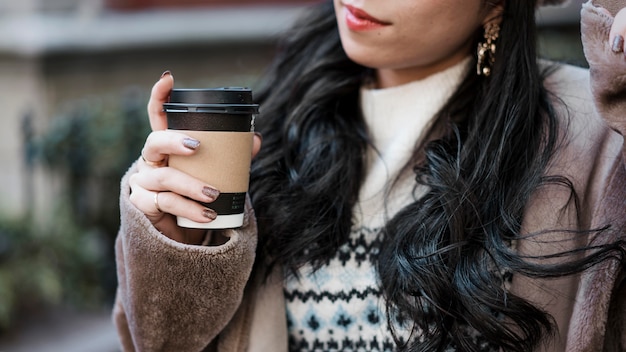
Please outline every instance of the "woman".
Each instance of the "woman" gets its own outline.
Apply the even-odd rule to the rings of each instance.
[[[624,280],[626,170],[624,166],[626,120],[621,115],[623,84],[612,78],[626,71],[623,52],[626,17],[620,13],[610,28],[620,3],[602,2],[586,4],[583,11],[583,38],[591,65],[593,97],[588,90],[588,73],[583,69],[536,62],[534,45],[534,0],[493,0],[398,1],[394,2],[337,0],[319,5],[287,35],[257,97],[263,109],[257,122],[264,136],[263,149],[257,136],[245,225],[239,229],[208,233],[176,227],[174,215],[210,223],[216,213],[184,197],[211,203],[220,191],[166,166],[168,154],[190,155],[203,146],[187,136],[168,132],[161,107],[174,83],[167,71],[153,89],[149,109],[152,133],[147,139],[141,158],[122,181],[122,223],[116,247],[119,282],[115,318],[125,350],[152,351],[408,350],[415,351],[616,351],[626,349],[626,288]]]

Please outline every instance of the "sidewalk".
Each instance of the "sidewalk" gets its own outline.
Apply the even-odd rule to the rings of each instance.
[[[111,321],[110,310],[104,310],[96,312],[56,312],[34,321],[24,324],[25,328],[18,330],[11,335],[0,338],[0,352],[116,352],[120,351],[116,333]]]

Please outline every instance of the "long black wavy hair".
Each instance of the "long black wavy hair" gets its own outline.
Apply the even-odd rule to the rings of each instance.
[[[543,83],[548,71],[541,71],[537,62],[535,47],[534,0],[505,0],[496,64],[488,78],[469,72],[453,96],[438,114],[424,143],[416,147],[414,161],[416,184],[427,185],[428,193],[402,210],[388,221],[382,233],[384,239],[377,265],[388,308],[388,319],[399,313],[410,318],[423,337],[403,342],[396,337],[399,348],[414,351],[440,351],[451,342],[463,350],[480,350],[461,327],[465,324],[478,331],[490,342],[508,351],[531,351],[555,331],[551,316],[523,299],[505,291],[502,269],[534,277],[551,277],[579,272],[611,255],[611,248],[600,250],[593,256],[571,260],[564,264],[548,266],[525,260],[511,249],[511,244],[519,235],[524,208],[534,190],[545,184],[559,184],[569,188],[576,204],[576,195],[570,181],[560,177],[544,177],[544,171],[559,145],[559,122]],[[280,264],[295,274],[302,265],[310,263],[317,269],[337,253],[338,247],[347,241],[353,221],[352,212],[364,175],[364,160],[370,139],[358,105],[359,89],[374,74],[371,69],[356,64],[347,57],[341,46],[332,1],[327,1],[309,11],[285,37],[256,97],[263,108],[257,124],[264,137],[263,146],[252,167],[250,191],[259,226],[258,264],[268,265]],[[483,35],[476,32],[476,44]]]

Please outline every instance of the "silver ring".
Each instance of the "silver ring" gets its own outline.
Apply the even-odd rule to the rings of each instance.
[[[158,198],[158,197],[161,192],[158,192],[158,191],[154,193],[154,204],[156,208],[156,209],[159,213],[163,213],[159,205]]]
[[[140,155],[144,163],[145,163],[149,166],[154,167],[161,167],[165,165],[165,159],[164,159],[157,161],[151,161],[146,159],[143,155],[143,149]]]

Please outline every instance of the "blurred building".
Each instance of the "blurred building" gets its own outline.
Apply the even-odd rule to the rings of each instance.
[[[3,126],[0,133],[0,214],[21,214],[32,205],[40,211],[45,210],[54,194],[55,181],[28,163],[29,151],[23,149],[23,140],[45,128],[56,111],[67,101],[91,95],[108,94],[133,85],[146,92],[164,70],[172,70],[178,87],[233,85],[254,85],[254,81],[272,55],[273,39],[299,15],[313,0],[0,0],[0,104]],[[539,17],[544,27],[543,48],[550,56],[581,63],[577,22],[581,0],[571,1],[570,7],[543,10]]]
[[[131,85],[147,92],[164,70],[172,70],[178,87],[233,85],[252,85],[273,53],[272,45],[276,35],[285,29],[307,5],[307,1],[279,0],[65,0],[0,0],[0,101],[4,125],[0,132],[0,213],[18,215],[34,205],[37,214],[42,214],[49,207],[57,181],[28,164],[29,151],[23,149],[23,139],[44,130],[56,112],[67,102],[87,96],[120,92]]]

